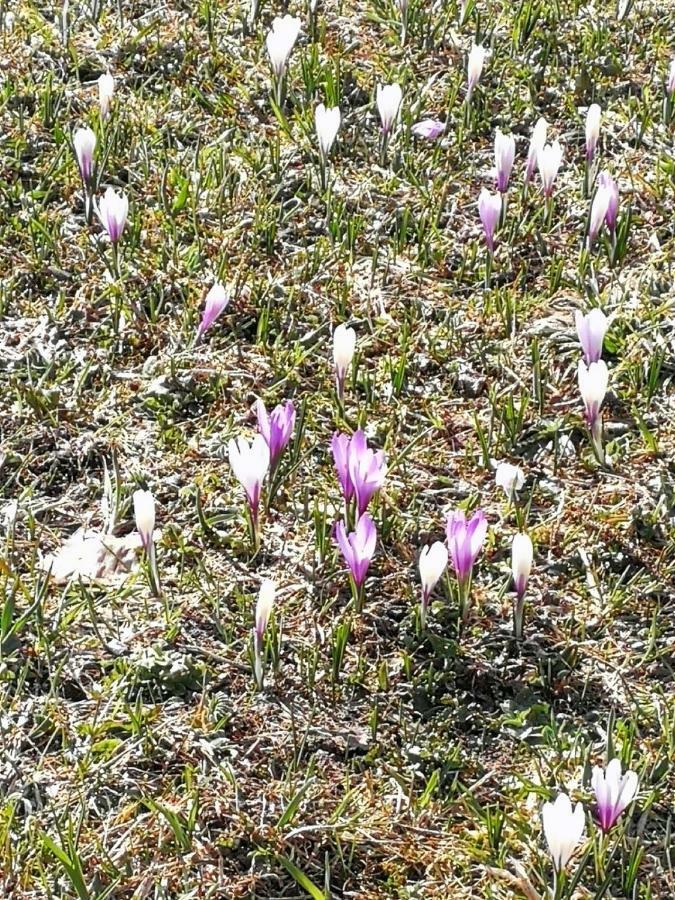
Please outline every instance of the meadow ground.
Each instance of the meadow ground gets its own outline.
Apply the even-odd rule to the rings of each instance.
[[[675,482],[674,135],[665,88],[675,29],[674,3],[543,0],[409,3],[404,43],[400,7],[378,0],[250,8],[215,0],[196,2],[0,0],[0,316],[2,549],[0,555],[0,890],[5,898],[531,898],[548,896],[554,874],[542,830],[541,806],[562,791],[583,802],[587,828],[557,897],[670,898],[675,896],[673,821],[675,794]],[[388,458],[385,485],[369,506],[378,534],[361,613],[353,607],[345,565],[331,535],[343,507],[330,449],[331,435],[359,427]],[[269,407],[292,398],[298,417],[273,490],[263,489],[262,547],[254,554],[247,533],[244,496],[228,462],[228,440],[256,432],[252,406],[259,396]],[[77,528],[110,533],[134,556],[133,493],[141,485],[155,495],[161,596],[153,596],[144,559],[93,580],[45,570]],[[433,594],[426,629],[420,626],[418,559],[423,545],[444,538],[446,512],[456,507],[485,510],[490,528],[474,572],[472,612],[460,634],[454,574],[442,579]],[[603,349],[610,383],[603,407],[606,460],[596,460],[582,415],[574,313],[599,306],[610,319]],[[97,215],[88,217],[71,139],[86,124],[97,132],[94,196],[111,186],[129,197],[129,215],[116,260]],[[589,253],[585,243],[593,186],[584,191],[584,122],[593,101],[603,110],[594,170],[611,172],[621,192],[616,241],[605,226]],[[477,201],[481,186],[494,191],[494,129],[516,135],[516,159],[489,283]],[[594,824],[591,768],[615,756],[640,775],[638,796],[606,838]],[[530,133],[541,115],[565,153],[548,207],[537,175],[522,187]],[[265,38],[275,14],[301,18],[281,107],[272,102]],[[535,543],[523,641],[512,638],[511,542],[520,522]],[[266,576],[279,586],[266,644],[266,685],[255,689],[250,646],[256,595]],[[342,123],[322,188],[313,113],[319,102],[341,107]],[[334,388],[332,330],[343,321],[355,329],[358,344],[340,407]],[[401,84],[403,105],[384,154],[375,100],[377,82]],[[198,342],[195,337],[206,293],[217,279],[228,289],[229,306]],[[515,508],[495,484],[496,463],[519,464],[526,477]],[[467,57],[473,41],[489,49],[479,84],[466,103]],[[110,116],[100,118],[97,79],[109,69],[116,81]],[[437,141],[415,136],[410,128],[422,118],[439,118],[447,128]]]

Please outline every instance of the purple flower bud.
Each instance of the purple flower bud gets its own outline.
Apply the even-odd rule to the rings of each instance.
[[[258,429],[268,445],[270,454],[270,468],[274,467],[290,440],[295,422],[295,410],[292,401],[288,401],[275,407],[269,415],[263,401],[258,399],[256,406]]]
[[[365,435],[359,428],[351,438],[343,434],[336,433],[332,440],[332,450],[338,478],[346,501],[349,502],[353,497],[356,501],[357,513],[360,517],[365,511],[373,495],[382,487],[386,474],[386,464],[384,451],[374,451],[368,447]]]
[[[468,522],[464,510],[454,510],[448,517],[446,525],[446,537],[451,560],[458,580],[461,584],[467,582],[482,548],[487,532],[488,525],[485,513],[479,508]]]
[[[622,777],[621,772],[621,762],[617,757],[610,761],[605,770],[596,766],[593,770],[591,782],[597,800],[597,815],[600,827],[605,833],[611,829],[626,808],[633,801],[638,789],[638,775],[629,769]]]
[[[512,575],[514,586],[518,599],[522,601],[525,594],[531,570],[533,559],[533,547],[532,542],[528,535],[521,533],[517,533],[514,537],[512,543]]]
[[[213,324],[228,305],[229,298],[224,287],[220,282],[216,282],[210,289],[206,297],[204,311],[197,332],[197,338],[201,337]]]
[[[577,332],[584,354],[584,360],[587,366],[601,359],[604,339],[608,326],[608,320],[600,309],[594,307],[585,317],[578,309],[575,314],[575,320]]]
[[[479,196],[478,203],[479,215],[483,226],[486,243],[490,253],[494,253],[494,234],[501,214],[502,204],[501,197],[497,194],[492,194],[483,187]]]
[[[94,154],[97,142],[95,133],[89,128],[77,129],[73,136],[73,145],[81,176],[85,186],[88,186],[93,173],[93,166]]]
[[[505,135],[497,128],[495,136],[494,151],[495,155],[496,185],[498,191],[503,194],[507,192],[512,168],[515,156],[515,141],[513,135]]]
[[[415,136],[424,138],[432,141],[437,139],[445,130],[445,125],[443,121],[432,119],[424,119],[412,126],[411,131]]]
[[[128,212],[128,199],[122,192],[118,195],[111,186],[109,187],[100,201],[97,210],[98,216],[103,226],[107,232],[112,243],[117,243],[121,237],[126,223]]]
[[[579,390],[584,404],[585,416],[588,425],[593,429],[600,416],[600,410],[608,388],[608,370],[604,361],[600,360],[587,366],[579,359],[578,368],[578,380]]]
[[[467,67],[467,100],[470,100],[474,89],[480,79],[487,53],[486,49],[481,45],[473,44],[468,56]]]
[[[615,231],[618,217],[619,201],[619,194],[618,187],[615,181],[609,173],[602,171],[598,177],[599,186],[607,190],[608,198],[607,210],[605,214],[605,223],[608,230],[612,233]]]
[[[335,527],[334,536],[357,588],[361,587],[365,579],[375,548],[377,535],[375,526],[369,514],[363,514],[359,520],[354,532],[347,534],[344,522],[340,520]]]

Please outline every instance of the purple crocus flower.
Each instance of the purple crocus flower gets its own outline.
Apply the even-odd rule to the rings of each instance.
[[[416,123],[411,127],[411,131],[415,136],[424,138],[432,141],[437,139],[445,131],[445,123],[439,120],[431,119],[425,119]]]
[[[377,535],[375,526],[369,514],[364,514],[359,520],[354,532],[347,534],[344,522],[340,520],[335,527],[335,538],[350,572],[355,585],[360,589],[365,579],[375,548]]]
[[[604,220],[607,228],[610,233],[615,232],[618,217],[619,201],[619,194],[618,187],[615,181],[609,173],[602,171],[598,177],[599,186],[607,190],[608,196],[608,202]]]
[[[219,282],[215,282],[206,296],[205,305],[201,321],[198,327],[197,338],[201,337],[213,324],[228,305],[229,299],[224,286]]]
[[[94,155],[97,141],[95,133],[89,127],[78,129],[73,136],[73,145],[82,180],[87,187],[92,179],[94,161]]]
[[[605,834],[611,829],[626,808],[634,798],[638,789],[638,777],[636,773],[628,769],[622,777],[621,772],[621,761],[617,758],[613,758],[609,763],[604,771],[601,767],[594,767],[591,782],[597,800],[597,815],[600,827]]]
[[[349,457],[349,476],[354,487],[354,492],[357,504],[358,515],[361,516],[365,511],[373,495],[382,487],[386,474],[386,466],[385,455],[383,451],[374,451],[368,447],[365,435],[359,428],[351,438]]]
[[[256,406],[258,429],[268,445],[270,454],[270,468],[274,467],[290,440],[295,422],[295,410],[292,401],[288,401],[275,407],[269,415],[263,401],[258,399]]]
[[[507,193],[511,173],[515,156],[515,140],[513,135],[506,135],[502,133],[500,129],[496,130],[494,147],[495,159],[496,186],[498,191],[502,194]]]
[[[494,234],[501,214],[502,206],[502,201],[499,194],[491,194],[487,189],[483,188],[480,193],[478,201],[478,206],[479,214],[484,230],[486,244],[490,253],[494,253]]]
[[[368,447],[365,435],[359,428],[350,439],[347,435],[336,433],[332,438],[332,450],[338,478],[346,503],[355,498],[357,507],[357,513],[360,517],[365,511],[373,495],[382,487],[386,473],[385,455],[383,451],[374,451]]]
[[[128,214],[128,198],[123,193],[117,194],[112,187],[108,187],[103,197],[99,202],[97,210],[98,216],[112,243],[116,244],[120,239],[124,230]]]
[[[466,584],[470,578],[474,565],[483,545],[487,532],[488,525],[486,515],[479,508],[468,522],[464,510],[456,510],[449,514],[446,525],[446,537],[450,555],[457,578],[460,584]]]
[[[587,366],[601,359],[604,339],[608,326],[608,319],[600,309],[594,308],[584,316],[578,309],[575,314],[575,321],[577,332],[584,354],[584,360]]]
[[[349,476],[349,455],[350,439],[348,435],[335,432],[333,436],[331,446],[338,479],[344,498],[347,503],[353,498],[354,494],[353,485]]]

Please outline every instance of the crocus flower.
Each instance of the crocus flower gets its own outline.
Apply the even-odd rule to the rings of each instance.
[[[460,584],[466,584],[470,579],[474,565],[482,548],[487,533],[488,523],[484,512],[479,508],[467,522],[464,510],[459,509],[452,512],[448,515],[446,526],[446,537],[450,556],[456,576]]]
[[[258,687],[261,691],[264,683],[263,660],[263,643],[264,633],[267,627],[273,606],[276,592],[276,584],[270,579],[264,579],[261,584],[255,610],[255,624],[253,629],[254,673]]]
[[[448,558],[448,549],[443,542],[437,541],[431,545],[423,547],[419,559],[419,569],[422,586],[422,596],[420,613],[422,628],[425,624],[429,598],[431,593],[446,569]]]
[[[597,816],[601,829],[606,833],[612,828],[628,805],[633,801],[638,789],[638,775],[633,771],[629,770],[622,776],[621,761],[617,758],[613,758],[608,764],[605,770],[597,766],[593,769],[591,782],[597,802]]]
[[[608,192],[608,203],[605,215],[605,224],[610,233],[614,234],[617,224],[619,204],[619,194],[618,187],[615,181],[609,173],[602,171],[598,177],[598,185],[604,187]]]
[[[589,165],[593,160],[599,139],[601,116],[601,109],[599,105],[595,103],[588,107],[585,126],[585,136],[586,158]]]
[[[502,194],[507,192],[511,173],[515,156],[515,140],[513,135],[504,135],[499,128],[495,132],[494,152],[495,156],[496,184],[497,190]]]
[[[533,129],[528,152],[525,175],[525,179],[526,183],[531,180],[537,167],[538,157],[539,153],[546,143],[547,129],[547,121],[541,116],[537,121]]]
[[[261,642],[268,624],[275,598],[276,592],[276,586],[274,581],[270,579],[264,579],[261,584],[255,610],[255,623],[254,630],[256,636]]]
[[[242,437],[230,440],[228,445],[229,461],[233,471],[246,493],[254,525],[257,519],[262,484],[270,466],[270,453],[269,448],[262,434],[257,434],[250,444]]]
[[[413,135],[433,141],[437,139],[445,131],[445,123],[439,120],[431,119],[425,119],[416,123],[410,128]]]
[[[345,526],[343,521],[339,521],[335,528],[335,538],[350,572],[352,578],[357,589],[361,589],[375,550],[376,540],[376,528],[370,516],[366,514],[359,519],[354,532],[347,534]]]
[[[205,301],[205,306],[198,329],[197,336],[200,337],[211,327],[227,306],[229,302],[229,297],[224,286],[219,282],[215,282],[207,294]]]
[[[540,150],[538,154],[537,162],[543,189],[544,195],[548,198],[552,195],[554,183],[562,161],[563,153],[560,143],[557,140],[550,144],[545,144]]]
[[[602,463],[604,457],[602,443],[602,422],[600,411],[608,387],[608,371],[605,363],[602,359],[587,365],[580,359],[578,366],[578,381],[580,393],[585,407],[585,418],[589,428],[594,448],[599,459]]]
[[[565,869],[583,835],[585,824],[583,805],[579,801],[573,810],[568,794],[560,793],[554,803],[548,802],[544,803],[542,813],[544,835],[546,839],[555,869],[559,872]]]
[[[592,201],[591,208],[588,231],[588,246],[591,247],[595,240],[605,220],[611,197],[610,188],[604,183],[599,183]]]
[[[98,216],[112,243],[116,244],[121,238],[126,223],[128,212],[128,198],[122,192],[118,195],[113,188],[109,187],[100,201],[97,210]]]
[[[502,201],[499,194],[492,194],[486,189],[482,187],[478,201],[478,206],[479,214],[484,231],[485,240],[490,254],[493,254],[495,246],[494,237],[495,231],[501,214],[502,206]]]
[[[333,354],[335,369],[336,387],[339,398],[343,398],[346,375],[352,362],[355,350],[356,340],[355,330],[342,323],[335,328],[333,335]]]
[[[270,457],[270,468],[274,468],[291,438],[295,422],[295,410],[292,401],[288,401],[275,407],[269,415],[262,400],[258,398],[256,406],[258,429],[268,446]]]
[[[101,117],[105,120],[109,115],[110,109],[115,89],[115,82],[114,78],[110,72],[106,72],[99,77],[98,82],[99,105]]]
[[[376,92],[376,102],[381,122],[382,130],[385,136],[389,134],[398,116],[402,100],[402,90],[399,84],[395,83],[386,85],[378,84]]]
[[[271,29],[266,38],[266,45],[273,73],[277,78],[281,78],[285,71],[287,63],[300,31],[301,27],[301,20],[288,14],[283,17],[275,17],[272,23]]]
[[[321,153],[324,159],[328,156],[335,140],[341,123],[341,115],[339,107],[326,108],[322,102],[316,107],[315,114],[315,127]]]
[[[349,479],[353,485],[358,517],[364,513],[372,497],[383,485],[387,470],[384,451],[375,451],[367,447],[367,442],[364,432],[359,429],[353,435],[349,444],[348,465]]]
[[[608,386],[608,370],[604,360],[598,360],[587,365],[580,360],[578,366],[578,383],[581,396],[584,404],[586,421],[591,428],[599,418],[600,411]]]
[[[596,362],[601,359],[604,339],[608,326],[608,319],[599,308],[594,308],[584,316],[579,310],[575,312],[576,329],[583,352],[586,365]]]
[[[487,52],[482,45],[473,44],[469,53],[467,65],[467,77],[468,81],[467,88],[467,100],[470,100],[474,89],[480,79],[485,59]]]
[[[93,163],[95,150],[97,141],[96,136],[92,129],[88,128],[78,129],[73,136],[73,145],[78,165],[83,182],[87,188],[90,184],[93,172]]]
[[[152,493],[148,490],[143,490],[139,489],[134,492],[133,497],[133,503],[136,526],[144,548],[147,552],[153,541],[153,536],[155,525],[155,505]]]
[[[513,537],[512,548],[512,561],[511,565],[513,582],[516,595],[513,607],[513,615],[514,635],[517,640],[521,640],[523,635],[524,605],[527,586],[531,570],[533,558],[533,547],[530,537],[523,533],[518,533]]]
[[[502,488],[510,501],[514,500],[518,491],[524,486],[524,475],[522,471],[519,467],[506,462],[502,462],[497,465],[495,476],[496,485]]]
[[[518,533],[513,537],[512,548],[512,562],[511,566],[514,586],[518,599],[521,601],[525,594],[531,570],[533,559],[533,547],[532,542],[528,535],[524,533]]]
[[[670,64],[667,81],[666,88],[668,94],[672,96],[675,92],[675,59],[673,59]]]
[[[355,498],[358,517],[364,513],[373,495],[382,487],[386,474],[386,464],[384,451],[374,451],[368,448],[365,434],[359,428],[350,439],[347,435],[335,433],[332,440],[332,450],[338,478],[346,503]]]

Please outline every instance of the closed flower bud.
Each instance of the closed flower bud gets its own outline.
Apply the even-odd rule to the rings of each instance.
[[[276,592],[276,586],[274,581],[270,579],[264,579],[261,584],[255,610],[255,634],[259,641],[261,641],[268,624],[275,598]]]
[[[399,84],[392,84],[386,85],[378,84],[376,92],[376,102],[381,122],[382,130],[385,135],[389,134],[398,116],[402,100],[402,90]]]
[[[531,138],[526,165],[525,180],[527,183],[533,177],[537,164],[539,153],[546,143],[547,129],[547,121],[541,116],[537,121],[534,127]]]
[[[205,306],[199,326],[198,325],[197,338],[201,337],[214,323],[228,305],[229,298],[225,288],[220,282],[215,282],[207,294],[205,302]]]
[[[341,115],[339,107],[326,108],[324,104],[319,104],[315,111],[315,127],[320,149],[324,158],[328,156],[335,140],[341,124]]]
[[[615,233],[617,223],[619,206],[619,194],[618,187],[615,181],[609,173],[602,171],[598,177],[598,184],[606,189],[608,193],[608,200],[607,209],[605,215],[605,224],[610,233]]]
[[[144,548],[148,550],[152,542],[155,524],[155,503],[152,493],[148,490],[139,489],[134,492],[133,497],[133,503],[136,528],[140,536]]]
[[[483,228],[486,243],[490,253],[494,253],[495,244],[494,237],[501,213],[502,205],[502,201],[499,194],[492,194],[486,189],[482,187],[478,201],[478,206],[479,214]]]
[[[118,242],[121,237],[126,223],[128,212],[128,198],[123,194],[117,194],[110,186],[98,204],[97,214],[102,224],[109,236],[110,240],[113,244]]]
[[[595,240],[605,220],[611,199],[611,188],[605,183],[599,181],[591,206],[588,234],[588,246],[591,247]]]
[[[531,571],[533,559],[533,547],[532,542],[528,535],[523,533],[518,533],[513,537],[512,548],[512,560],[511,564],[514,587],[519,600],[524,597]]]
[[[443,542],[437,541],[431,545],[423,547],[419,559],[419,569],[422,586],[422,592],[423,604],[425,607],[431,593],[446,569],[448,561],[448,550],[446,546]]]
[[[584,316],[578,309],[575,314],[575,320],[578,337],[583,350],[586,366],[601,359],[604,339],[608,326],[608,319],[600,309],[594,308]]]
[[[355,330],[343,324],[339,324],[335,329],[333,335],[333,355],[335,370],[336,383],[339,397],[342,397],[346,375],[351,365],[355,351],[356,339]]]
[[[474,89],[480,79],[485,59],[487,52],[483,46],[479,45],[473,44],[469,53],[467,65],[467,99],[470,99]]]
[[[597,104],[591,104],[588,109],[586,118],[585,131],[586,158],[589,163],[593,160],[598,142],[600,133],[601,113],[601,107]]]
[[[515,140],[513,135],[505,135],[497,128],[495,136],[494,151],[495,155],[496,185],[498,191],[503,194],[508,190],[509,181],[515,156]]]
[[[99,105],[101,117],[105,120],[109,115],[110,109],[115,90],[115,80],[111,73],[108,72],[101,75],[98,80]]]
[[[82,180],[86,186],[89,186],[93,175],[93,167],[94,155],[97,141],[96,136],[92,129],[88,128],[77,129],[73,136],[73,145]]]
[[[581,803],[577,803],[573,810],[569,797],[561,792],[554,803],[548,802],[544,803],[542,812],[543,828],[554,866],[557,872],[564,870],[582,838],[584,832],[585,822],[583,807]]]
[[[589,426],[593,427],[599,418],[600,410],[606,394],[608,385],[608,370],[604,360],[599,360],[587,366],[581,359],[578,365],[578,381],[579,389],[585,408],[585,417]]]
[[[540,150],[538,154],[538,167],[544,194],[548,198],[552,195],[554,183],[562,162],[563,152],[560,144],[557,140],[550,144],[545,144]]]

